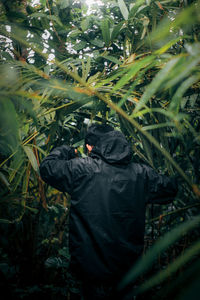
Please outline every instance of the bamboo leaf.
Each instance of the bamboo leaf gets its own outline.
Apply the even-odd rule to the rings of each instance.
[[[146,291],[156,285],[159,284],[168,278],[174,273],[181,267],[187,263],[194,258],[194,256],[198,254],[200,250],[200,241],[198,241],[195,243],[180,256],[172,263],[171,264],[167,266],[167,268],[158,273],[152,277],[144,283],[137,289],[136,288],[135,294],[138,294]]]
[[[167,123],[162,123],[156,124],[145,126],[142,127],[142,130],[153,130],[161,128],[163,128],[171,126],[175,126],[176,125],[172,122],[165,122]]]
[[[179,36],[178,38],[174,39],[171,40],[159,49],[154,52],[155,55],[160,55],[166,52],[167,50],[178,42],[184,39],[189,38],[189,36],[185,35],[183,36]]]
[[[112,91],[113,92],[121,88],[131,80],[137,73],[137,72],[143,68],[144,68],[151,63],[152,63],[155,58],[155,56],[149,56],[139,61],[134,62],[132,66],[128,69],[129,71],[125,74],[124,75],[117,83],[114,87]]]
[[[12,221],[5,219],[0,219],[0,223],[5,224],[11,224],[12,222]]]
[[[92,93],[102,101],[108,105],[112,110],[119,114],[134,126],[139,132],[143,132],[143,134],[165,157],[175,168],[188,184],[191,188],[193,185],[190,179],[184,172],[171,156],[169,152],[167,152],[164,148],[160,146],[159,142],[152,136],[147,132],[142,130],[141,126],[135,120],[119,107],[109,100],[111,99],[106,97],[93,88],[87,85],[87,83],[82,80],[78,74],[71,71],[61,63],[55,59],[55,65],[69,76],[80,84],[84,86],[88,89],[88,91]],[[41,49],[35,46],[34,47],[31,45],[17,34],[16,35],[12,32],[8,34],[7,31],[1,28],[1,32],[2,32],[4,36],[12,37],[23,45],[32,49],[40,55],[46,59],[48,57],[46,53],[43,53]]]
[[[169,110],[177,113],[180,105],[181,103],[182,98],[187,89],[193,85],[193,84],[199,80],[200,76],[192,76],[188,78],[180,85],[180,86],[177,90],[173,97],[169,106]]]
[[[153,158],[152,149],[150,144],[141,134],[140,138],[141,136],[141,139],[144,151],[146,155],[146,156],[148,159],[149,164],[154,167]]]
[[[85,64],[82,60],[82,76],[83,80],[84,80],[86,81],[89,75],[90,70],[91,66],[91,59],[89,56],[86,63]]]
[[[101,56],[104,58],[111,61],[112,62],[116,64],[120,65],[123,63],[121,61],[117,59],[113,56],[107,55],[103,55],[105,56]]]
[[[127,7],[124,1],[125,0],[118,0],[118,4],[121,12],[125,20],[129,20],[128,19],[129,12]]]
[[[104,43],[101,39],[97,39],[97,38],[93,40],[90,40],[90,42],[91,44],[100,48],[103,48],[104,47]]]
[[[44,13],[40,12],[35,12],[37,13],[33,13],[29,16],[32,18],[39,18],[46,17],[48,16]]]
[[[187,118],[187,115],[183,113],[179,113],[178,115],[175,115],[173,111],[172,113],[171,111],[159,108],[146,108],[134,114],[134,118],[140,117],[148,113],[150,113],[150,114],[154,112],[156,112],[166,116],[167,117],[173,120],[179,121],[185,118]]]
[[[124,23],[124,21],[120,22],[113,28],[111,35],[111,40],[112,42],[116,39],[123,27]]]
[[[168,37],[170,32],[174,32],[182,25],[183,27],[186,23],[188,27],[193,24],[194,24],[195,20],[198,20],[198,13],[200,4],[197,2],[188,7],[180,12],[173,21],[171,19],[167,18],[166,18],[157,26],[156,30],[154,30],[150,36],[150,39],[155,43],[163,40],[163,42],[166,37]]]
[[[18,187],[21,183],[25,172],[26,171],[26,167],[23,168],[23,170],[21,166],[20,170],[19,174],[18,172],[15,178],[14,177],[14,182],[13,189],[11,190],[16,191]]]
[[[176,65],[178,62],[180,58],[181,57],[176,57],[178,58],[171,59],[159,73],[155,76],[153,80],[147,87],[139,102],[136,106],[135,111],[134,109],[133,115],[143,107],[152,97],[157,91],[159,87],[166,79],[169,75],[171,71]]]
[[[194,220],[190,220],[179,225],[175,228],[169,232],[167,233],[155,243],[155,245],[151,247],[143,257],[138,261],[136,263],[132,268],[125,276],[121,282],[119,286],[119,289],[121,289],[128,285],[130,282],[134,282],[137,278],[145,272],[151,267],[158,255],[159,255],[165,250],[172,244],[179,239],[185,234],[189,232],[196,227],[200,226],[200,216],[198,216],[193,219]]]
[[[10,188],[9,185],[10,185],[5,175],[1,172],[0,173],[0,181],[4,184],[5,184],[8,189]]]
[[[23,148],[31,164],[31,165],[35,171],[39,174],[39,169],[37,161],[34,153],[32,147],[31,147],[27,145],[25,146],[23,146]]]
[[[21,148],[20,148],[15,155],[11,162],[10,167],[12,171],[10,172],[9,177],[9,182],[11,183],[15,178],[17,173],[18,173],[24,162],[23,152],[21,150]]]
[[[175,85],[177,84],[186,77],[189,76],[200,61],[200,51],[196,57],[193,57],[188,60],[186,60],[184,64],[180,64],[176,71],[176,76],[174,76],[166,83],[165,88],[166,89],[170,88]]]
[[[97,87],[99,87],[108,83],[110,83],[110,82],[123,76],[123,73],[124,75],[127,71],[127,69],[125,68],[119,68],[116,73],[112,75],[98,83]]]
[[[101,27],[103,39],[104,41],[106,46],[108,47],[110,42],[110,33],[109,24],[109,20],[105,18],[104,18],[101,23]]]
[[[139,12],[143,9],[147,7],[146,5],[141,5],[146,1],[144,0],[138,0],[130,6],[130,7],[129,19],[132,18]]]

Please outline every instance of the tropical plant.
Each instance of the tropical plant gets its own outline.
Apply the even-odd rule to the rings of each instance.
[[[121,288],[136,279],[137,285],[136,293],[144,295],[147,290],[152,290],[152,297],[167,297],[173,295],[181,299],[197,291],[196,277],[199,273],[199,236],[197,228],[199,226],[200,134],[199,93],[200,63],[199,22],[200,18],[199,1],[102,1],[100,6],[91,8],[89,15],[87,5],[82,1],[61,0],[31,1],[10,1],[1,0],[0,5],[1,9],[0,20],[1,47],[0,100],[1,109],[0,152],[1,221],[2,241],[2,266],[18,266],[21,272],[13,272],[13,278],[32,268],[33,272],[27,284],[31,284],[45,265],[53,265],[56,269],[62,260],[64,271],[68,263],[67,240],[67,231],[62,229],[67,226],[67,210],[70,205],[70,198],[45,185],[41,180],[38,169],[41,160],[53,147],[65,143],[78,147],[79,155],[84,155],[83,138],[89,122],[108,122],[125,133],[134,150],[134,160],[145,163],[162,172],[178,178],[179,192],[173,204],[161,209],[154,207],[147,209],[146,242],[147,249],[153,241],[162,236],[160,240],[127,276],[122,283]],[[6,239],[11,238],[15,239],[11,232],[20,235],[20,245],[16,242],[12,248]],[[178,271],[182,275],[170,287],[165,279],[173,281]],[[145,284],[143,276],[138,282],[139,275],[146,276],[144,271],[149,271],[150,278]],[[181,294],[180,285],[187,282],[187,289]],[[156,254],[159,262],[152,268]],[[23,251],[24,257],[17,264],[17,258],[22,256]],[[42,292],[34,289],[30,293]],[[25,234],[21,227],[27,228]],[[39,280],[46,282],[40,275]],[[33,247],[26,247],[29,242]],[[192,277],[193,282],[187,280]]]

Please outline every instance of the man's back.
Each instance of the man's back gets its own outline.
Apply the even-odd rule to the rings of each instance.
[[[78,165],[83,164],[88,170],[83,177],[78,175],[78,170],[75,176],[77,179],[74,184],[74,189],[71,198],[70,231],[70,246],[74,265],[81,269],[86,276],[101,280],[105,280],[121,274],[123,268],[127,269],[130,265],[142,251],[143,245],[145,206],[145,179],[140,166],[132,163],[124,166],[114,165],[110,165],[100,159],[87,158],[86,159],[74,161],[77,165],[74,170],[84,169]]]
[[[176,193],[176,189],[168,178],[157,174],[154,170],[146,166],[132,163],[132,151],[123,134],[117,131],[113,131],[104,134],[92,151],[90,157],[84,158],[75,158],[69,154],[71,150],[69,147],[65,146],[55,149],[42,163],[40,169],[42,178],[53,186],[60,190],[69,192],[71,196],[70,223],[70,244],[71,262],[72,270],[81,277],[89,278],[93,280],[102,282],[117,279],[124,274],[132,265],[141,253],[143,248],[144,229],[145,219],[145,203],[166,203],[171,201]]]

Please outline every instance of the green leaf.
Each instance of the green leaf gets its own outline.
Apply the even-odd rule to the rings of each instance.
[[[105,43],[105,44],[108,48],[110,41],[110,35],[109,20],[105,18],[104,18],[101,23],[101,27],[103,39]]]
[[[155,56],[148,56],[143,59],[139,61],[134,62],[134,64],[130,67],[129,65],[129,71],[125,74],[124,75],[117,83],[113,89],[112,92],[116,92],[115,91],[121,88],[131,80],[137,73],[140,69],[145,67],[152,62],[155,58]]]
[[[98,39],[93,39],[95,40],[90,40],[91,44],[100,48],[103,48],[104,46],[104,42],[102,40]]]
[[[137,0],[135,4],[134,2],[131,6],[130,4],[130,8],[129,19],[132,18],[139,12],[143,9],[147,7],[146,5],[141,5],[146,1],[144,0]]]
[[[173,97],[169,106],[169,110],[175,112],[175,111],[178,112],[179,107],[182,100],[182,98],[187,89],[193,85],[196,82],[200,79],[200,76],[192,76],[188,78],[180,85],[180,86],[177,90]]]
[[[20,185],[23,180],[23,177],[26,171],[26,167],[25,167],[22,169],[21,165],[20,168],[20,172],[18,172],[14,179],[14,182],[12,190],[15,191],[16,191],[17,187]]]
[[[171,126],[175,126],[173,122],[165,122],[167,123],[162,123],[156,124],[145,126],[142,127],[142,130],[153,130],[161,128],[163,128]]]
[[[191,57],[188,61],[187,59],[184,64],[179,64],[179,66],[175,69],[174,70],[174,74],[175,72],[176,76],[175,75],[167,82],[165,86],[165,89],[170,88],[175,85],[182,81],[185,77],[190,76],[190,75],[195,68],[198,64],[200,61],[200,52],[199,55],[195,57]]]
[[[157,26],[156,30],[154,30],[150,36],[150,38],[154,43],[157,42],[164,41],[166,37],[168,37],[170,33],[174,32],[182,26],[186,25],[187,23],[187,29],[193,24],[194,24],[196,20],[198,23],[198,12],[200,7],[199,2],[197,2],[186,8],[181,11],[176,17],[173,21],[169,18],[165,18],[162,22],[160,22],[159,26]]]
[[[36,172],[39,173],[39,169],[37,161],[34,153],[32,147],[25,145],[27,146],[23,146],[23,148],[31,164],[31,165]]]
[[[86,41],[80,41],[80,42],[76,44],[73,46],[74,50],[79,51],[83,49],[83,47],[84,49],[87,43]]]
[[[118,0],[118,4],[121,12],[125,20],[129,20],[128,19],[129,12],[127,7],[124,1],[125,0]]]
[[[32,14],[31,13],[30,17],[35,18],[40,18],[38,17],[43,18],[44,17],[45,18],[48,16],[44,13],[40,12],[37,12]]]
[[[179,36],[178,38],[174,39],[171,40],[159,49],[154,52],[155,55],[160,55],[166,52],[168,49],[181,40],[182,40],[189,37],[190,36],[186,36],[187,35],[183,36]]]
[[[120,32],[125,22],[123,21],[119,23],[113,28],[111,35],[111,40],[112,42],[116,39]]]
[[[200,43],[198,42],[194,42],[196,43],[190,44],[188,43],[184,45],[184,46],[188,53],[192,56],[198,56],[200,53]]]
[[[180,113],[177,115],[175,115],[173,111],[172,113],[171,111],[159,108],[146,108],[142,110],[137,112],[138,113],[134,113],[134,118],[143,116],[144,115],[147,113],[149,113],[156,112],[161,114],[173,120],[179,121],[187,117],[187,114],[181,113]]]
[[[82,77],[84,81],[86,81],[89,75],[90,70],[91,66],[91,58],[89,57],[88,56],[87,61],[85,64],[82,60]]]
[[[149,164],[154,167],[153,161],[153,157],[152,148],[148,140],[141,135],[140,135],[144,151],[146,155],[146,156],[148,159]]]
[[[20,173],[20,170],[22,166],[24,161],[23,162],[23,157],[18,153],[17,153],[14,158],[11,164],[12,168],[12,170],[9,175],[9,181],[11,182],[16,179],[16,175],[19,171]]]
[[[104,85],[108,83],[110,83],[114,80],[119,78],[127,72],[127,69],[125,68],[121,68],[121,67],[117,70],[118,71],[113,73],[116,73],[110,76],[104,80],[101,81],[98,85],[98,87]]]
[[[1,55],[7,60],[13,60],[13,59],[12,55],[5,51],[1,51]]]
[[[147,87],[139,102],[136,106],[135,110],[134,110],[133,114],[141,109],[151,98],[156,92],[162,83],[166,80],[169,75],[171,71],[179,61],[180,57],[178,57],[169,61],[161,71],[155,76],[153,80]]]
[[[115,57],[114,56],[106,55],[105,56],[101,56],[104,58],[111,61],[112,62],[119,65],[123,63]]]
[[[158,255],[159,255],[171,245],[178,240],[185,234],[190,231],[194,228],[200,225],[200,216],[198,216],[193,219],[183,223],[179,225],[175,228],[169,232],[168,232],[153,245],[141,259],[136,262],[136,263],[131,269],[125,276],[121,282],[119,286],[119,289],[121,289],[128,285],[130,282],[134,282],[137,278],[145,272],[151,267]]]
[[[13,102],[9,99],[4,97],[5,96],[1,96],[0,103],[0,126],[1,130],[0,131],[0,135],[1,143],[4,142],[2,148],[0,144],[0,147],[1,153],[7,155],[16,150],[16,149],[19,144],[19,123],[17,117],[17,116]]]
[[[81,25],[82,31],[87,31],[88,30],[90,25],[89,19],[87,16],[85,19],[81,21]]]
[[[60,9],[64,9],[70,6],[70,1],[68,0],[61,0],[59,1],[60,7]]]
[[[6,219],[0,219],[0,223],[5,224],[11,224],[13,222]]]
[[[0,181],[8,188],[9,188],[9,184],[10,185],[8,181],[7,180],[7,179],[3,173],[1,171],[0,174]]]
[[[146,291],[154,286],[159,284],[174,274],[180,268],[186,264],[191,260],[194,259],[195,256],[199,254],[200,248],[200,241],[195,242],[190,248],[184,251],[184,253],[179,256],[174,262],[167,266],[167,268],[161,271],[152,277],[144,283],[137,289],[136,290],[136,294],[142,293],[142,292]]]
[[[69,35],[71,38],[75,38],[81,34],[82,32],[78,29],[74,29],[76,30],[72,30],[69,34]]]
[[[49,16],[48,15],[45,17],[49,20],[53,20],[59,25],[62,27],[63,25],[60,21],[58,17],[53,15]]]

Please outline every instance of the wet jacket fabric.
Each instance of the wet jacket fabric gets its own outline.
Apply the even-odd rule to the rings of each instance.
[[[73,271],[78,275],[100,281],[108,281],[114,278],[118,278],[131,267],[143,250],[143,244],[145,224],[145,205],[148,203],[154,203],[165,204],[172,201],[176,194],[176,186],[167,176],[160,175],[151,168],[147,166],[131,162],[132,154],[131,148],[122,133],[118,131],[112,131],[107,133],[99,140],[98,145],[94,147],[89,157],[83,158],[79,158],[75,156],[74,149],[67,146],[62,146],[54,149],[42,162],[40,166],[40,173],[43,180],[60,191],[68,192],[71,196],[70,221],[70,242],[71,264]]]

